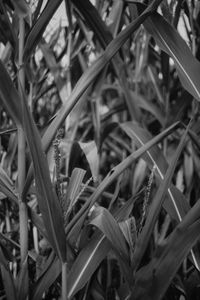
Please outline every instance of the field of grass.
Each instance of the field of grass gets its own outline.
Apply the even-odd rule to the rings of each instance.
[[[198,300],[200,296],[200,184],[200,116],[199,112],[200,90],[200,6],[198,0],[156,0],[135,2],[131,0],[60,0],[48,1],[0,0],[0,299],[17,300],[59,299],[84,300]],[[63,6],[62,16],[65,20],[56,26],[50,25],[61,2]]]

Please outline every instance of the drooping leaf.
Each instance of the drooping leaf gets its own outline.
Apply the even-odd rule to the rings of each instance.
[[[32,158],[34,168],[36,184],[38,202],[40,210],[41,211],[45,227],[48,237],[50,243],[54,249],[61,260],[65,262],[66,256],[66,246],[64,228],[60,203],[51,182],[47,161],[44,153],[42,149],[41,138],[32,118],[25,99],[23,99],[23,105],[24,129]]]

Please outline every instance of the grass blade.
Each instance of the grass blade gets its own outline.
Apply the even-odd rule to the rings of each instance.
[[[24,129],[29,147],[32,157],[35,175],[36,184],[39,208],[40,208],[44,222],[49,241],[59,257],[62,261],[66,261],[66,248],[64,228],[62,214],[60,204],[57,196],[51,182],[48,166],[45,155],[42,149],[41,140],[39,134],[28,109],[26,101],[24,101]]]

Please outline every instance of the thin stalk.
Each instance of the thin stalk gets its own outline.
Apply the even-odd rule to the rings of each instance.
[[[23,202],[21,196],[23,189],[25,181],[25,138],[24,134],[23,129],[22,127],[18,127],[18,177],[19,199],[19,209],[20,231],[20,243],[21,265],[22,265],[26,262],[28,254],[28,215],[27,206],[25,202]],[[25,75],[24,70],[22,67],[22,58],[24,46],[24,41],[25,33],[24,22],[23,18],[19,18],[19,54],[18,61],[19,65],[18,84],[18,89],[21,96],[22,98],[22,94],[24,89],[25,83]]]
[[[63,263],[62,264],[62,300],[66,300],[68,299],[67,296],[67,263],[65,262]]]

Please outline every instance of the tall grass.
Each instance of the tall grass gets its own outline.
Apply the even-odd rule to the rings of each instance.
[[[199,204],[199,112],[200,88],[199,75],[200,71],[198,34],[199,2],[157,0],[141,3],[130,1],[92,1],[87,0],[45,1],[40,0],[27,2],[20,0],[0,2],[0,58],[1,148],[0,157],[0,209],[1,215],[0,248],[1,284],[0,295],[2,299],[123,299],[152,299],[198,299],[200,262],[199,255],[200,209]],[[56,26],[52,25],[57,10],[61,4],[67,21]]]

